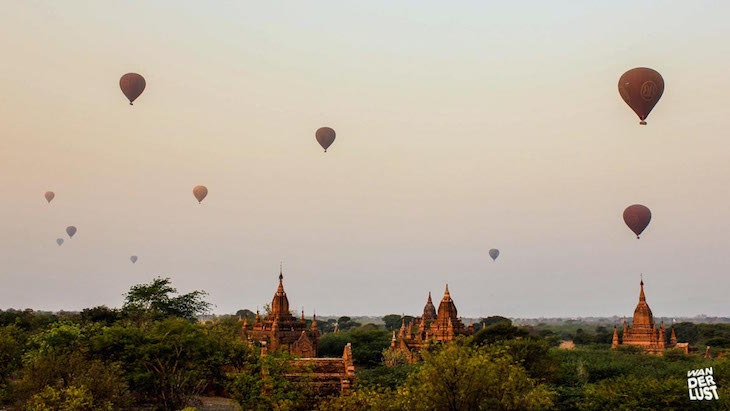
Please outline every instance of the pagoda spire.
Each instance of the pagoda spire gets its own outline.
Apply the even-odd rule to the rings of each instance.
[[[280,295],[284,293],[283,282],[283,267],[281,263],[280,264],[280,273],[278,279],[279,277],[279,285],[276,293]]]
[[[449,293],[448,284],[447,282],[443,299],[444,301],[448,301],[451,300],[450,291]]]
[[[614,330],[612,342],[612,347],[613,349],[617,348],[619,344],[619,340],[617,331],[617,327],[618,326],[614,325]]]
[[[642,276],[640,283],[640,292],[639,301],[641,302],[645,302],[646,300],[644,291],[643,286],[644,285],[643,280],[643,273]]]

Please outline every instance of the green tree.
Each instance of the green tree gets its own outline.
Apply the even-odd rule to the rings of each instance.
[[[348,330],[352,328],[360,327],[361,325],[360,323],[353,321],[350,317],[346,316],[342,316],[337,320],[337,324],[338,328],[340,331],[344,331]]]
[[[545,385],[537,384],[528,376],[524,368],[515,362],[505,349],[484,347],[476,349],[455,344],[449,344],[435,354],[424,353],[424,363],[407,383],[408,390],[416,398],[421,399],[414,408],[425,410],[447,410],[451,411],[484,409],[503,410],[526,410],[547,409],[552,405],[551,394]]]
[[[89,354],[89,337],[100,330],[95,326],[85,327],[72,323],[62,322],[54,324],[46,330],[29,338],[23,358],[23,367],[20,371],[17,379],[12,382],[13,399],[18,403],[26,402],[38,395],[36,403],[49,397],[42,393],[58,395],[63,399],[64,392],[75,393],[77,389],[88,393],[94,409],[120,408],[129,404],[130,400],[127,384],[123,381],[121,369],[118,363],[92,358]]]
[[[171,284],[170,279],[157,277],[150,284],[140,284],[132,286],[125,296],[125,301],[122,310],[126,315],[138,321],[146,319],[158,319],[168,317],[179,317],[192,321],[196,321],[196,317],[209,311],[211,304],[202,299],[208,294],[203,291],[195,291],[182,295],[172,296],[178,292]]]
[[[589,411],[596,410],[637,410],[678,409],[685,410],[694,409],[708,409],[706,404],[694,404],[688,400],[687,383],[686,376],[677,376],[660,379],[648,376],[641,377],[633,375],[625,375],[605,380],[587,386],[584,400],[580,406],[581,410]]]
[[[26,404],[25,409],[28,411],[91,411],[101,409],[99,408],[94,408],[94,404],[93,397],[87,388],[81,387],[71,386],[59,389],[49,386],[47,386],[44,390],[39,393],[34,395]],[[111,406],[104,409],[112,410]]]
[[[381,364],[383,358],[382,353],[385,348],[389,347],[391,339],[391,333],[372,324],[367,325],[341,332],[336,334],[332,333],[322,336],[319,341],[319,355],[323,357],[341,357],[344,349],[347,343],[352,343],[353,357],[353,361],[360,365],[375,366]]]
[[[395,314],[391,314],[383,317],[382,320],[384,321],[386,329],[391,331],[395,330],[395,331],[399,330],[404,321],[406,325],[407,324],[416,319],[413,317],[408,315],[404,316]]]
[[[234,376],[228,387],[228,391],[234,400],[245,410],[258,411],[303,409],[308,400],[315,396],[309,389],[307,370],[295,369],[293,365],[294,357],[286,352],[280,351],[262,356],[255,356],[254,360]],[[296,382],[286,376],[295,371],[304,373]]]
[[[501,341],[506,341],[520,337],[524,337],[529,334],[526,330],[513,326],[510,321],[500,321],[490,325],[476,333],[473,338],[473,342],[478,345],[489,344]]]
[[[98,323],[102,323],[106,325],[111,325],[115,322],[120,319],[120,311],[117,309],[111,309],[103,305],[99,306],[82,310],[80,317],[83,322]]]

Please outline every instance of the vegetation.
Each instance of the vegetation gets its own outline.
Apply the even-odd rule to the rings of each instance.
[[[0,311],[0,408],[15,410],[102,410],[135,409],[176,410],[197,406],[201,395],[229,396],[245,410],[470,410],[483,409],[496,410],[711,409],[730,409],[730,359],[705,359],[701,355],[669,350],[662,356],[649,355],[631,347],[609,350],[613,327],[570,324],[570,330],[515,326],[507,318],[494,316],[480,320],[477,334],[445,345],[432,344],[422,352],[422,361],[411,365],[404,354],[389,349],[393,329],[399,329],[402,316],[387,316],[385,327],[372,324],[361,325],[347,317],[322,323],[330,330],[320,338],[320,356],[340,357],[346,344],[351,342],[357,377],[351,395],[319,399],[309,386],[307,370],[300,369],[296,384],[284,376],[291,371],[290,355],[279,351],[262,357],[259,349],[241,340],[239,317],[254,314],[244,309],[238,315],[219,317],[202,324],[195,319],[210,308],[201,291],[178,295],[168,279],[158,278],[147,284],[132,286],[121,309],[94,306],[79,313],[49,313],[16,310]],[[727,347],[730,331],[727,325],[679,323],[674,326],[678,339],[695,344],[711,344],[715,350]],[[689,402],[686,379],[687,370],[712,366],[720,400],[710,402]],[[564,351],[556,347],[566,333],[574,337],[578,348]],[[337,321],[339,332],[332,332]]]

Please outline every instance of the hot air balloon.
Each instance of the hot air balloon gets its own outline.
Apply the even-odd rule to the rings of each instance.
[[[328,127],[321,127],[315,132],[316,139],[323,148],[326,153],[327,150],[335,140],[336,134],[332,128]]]
[[[629,70],[620,77],[618,85],[619,92],[622,98],[632,109],[639,116],[641,125],[647,125],[645,120],[654,107],[662,96],[664,89],[664,81],[662,77],[659,73],[652,69],[642,67]]]
[[[74,226],[68,226],[66,229],[66,233],[68,234],[69,238],[72,238],[75,234],[77,232],[77,228]]]
[[[45,192],[44,196],[48,203],[49,203],[54,199],[55,195],[55,193],[51,191],[46,191],[48,192]]]
[[[494,260],[492,261],[496,260],[500,253],[501,252],[497,249],[490,249],[489,252],[490,257]]]
[[[137,262],[138,258],[138,257],[134,255],[130,257],[130,259],[133,264]]]
[[[208,188],[202,185],[198,185],[193,188],[193,193],[196,199],[201,203],[208,193]]]
[[[140,75],[136,73],[127,73],[120,78],[120,87],[124,94],[129,100],[131,105],[133,105],[133,102],[141,95],[144,90],[146,86],[146,82],[144,78]]]
[[[63,244],[64,240],[65,239],[59,238],[56,239],[56,240],[56,244],[57,242],[58,246],[61,246]]]
[[[636,235],[638,240],[640,235],[648,225],[651,220],[651,211],[646,206],[639,204],[635,204],[628,207],[624,210],[623,217],[626,224]]]

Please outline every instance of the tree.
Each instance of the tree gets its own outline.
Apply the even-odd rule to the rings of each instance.
[[[357,322],[351,320],[351,318],[347,316],[341,316],[337,321],[338,330],[343,331],[361,326],[361,324]]]
[[[659,379],[652,377],[639,377],[632,375],[624,375],[614,378],[603,380],[596,384],[591,384],[586,387],[585,398],[580,407],[584,411],[597,410],[621,409],[632,410],[669,409],[692,409],[692,404],[687,397],[686,379],[679,376]],[[704,404],[695,404],[700,409],[706,409]]]
[[[178,410],[190,404],[194,397],[202,393],[207,386],[213,369],[207,367],[207,359],[211,357],[213,348],[200,325],[176,318],[169,318],[155,324],[144,336],[144,342],[135,348],[134,356],[136,357],[128,376],[138,385],[138,389],[142,392],[163,410]]]
[[[500,321],[490,325],[476,333],[473,338],[474,343],[478,345],[491,344],[500,341],[506,341],[520,337],[524,337],[528,335],[527,331],[512,325],[511,322]]]
[[[91,393],[84,387],[69,386],[65,388],[57,389],[48,385],[43,391],[35,395],[27,402],[25,407],[27,411],[90,411],[95,410]],[[111,406],[104,409],[112,410]]]
[[[486,318],[484,318],[479,322],[483,324],[484,324],[485,327],[502,322],[506,322],[512,325],[512,321],[508,318],[501,316],[490,316]]]
[[[102,323],[106,325],[110,325],[117,321],[120,317],[120,311],[117,309],[110,309],[104,305],[95,307],[83,309],[80,315],[82,321],[85,322],[98,323]]]
[[[293,363],[294,357],[286,352],[279,351],[262,356],[254,356],[255,362],[250,363],[245,369],[235,375],[229,385],[228,390],[232,397],[245,410],[267,411],[272,410],[288,410],[303,409],[308,398],[312,398],[313,393],[309,390],[308,377],[305,370],[304,375],[298,378],[297,384],[285,376],[294,371]]]
[[[48,409],[65,409],[62,405],[67,402],[67,396],[73,404],[80,397],[89,398],[91,409],[105,409],[122,408],[130,404],[127,385],[123,380],[121,367],[115,361],[104,361],[92,358],[89,354],[90,349],[89,336],[99,331],[99,326],[83,326],[66,322],[60,322],[53,325],[42,332],[34,335],[29,339],[24,356],[24,364],[12,386],[14,400],[19,403],[27,402],[36,408],[45,403]]]
[[[397,314],[390,314],[383,317],[382,318],[383,323],[384,321],[385,327],[386,329],[391,331],[396,330],[400,327],[401,323],[401,320],[402,316]]]
[[[407,315],[390,314],[382,318],[385,324],[385,328],[391,331],[399,330],[404,321],[407,324],[415,319],[414,317]]]
[[[410,392],[413,398],[420,401],[412,401],[416,410],[447,410],[452,411],[486,409],[494,410],[545,409],[552,405],[551,394],[547,387],[536,383],[529,378],[524,368],[515,362],[504,348],[494,348],[484,347],[476,349],[449,343],[435,354],[424,352],[424,364],[411,377],[406,385],[405,391]]]
[[[353,361],[360,365],[375,366],[381,364],[383,358],[382,351],[390,345],[391,337],[391,333],[372,324],[367,325],[341,332],[336,334],[332,333],[327,334],[321,337],[319,341],[319,355],[323,357],[341,357],[344,349],[347,343],[352,343]]]
[[[243,319],[247,317],[250,319],[248,320],[253,320],[255,317],[255,312],[253,312],[247,309],[240,309],[242,310],[238,310],[235,314],[236,317],[241,317],[239,318]]]
[[[171,284],[171,280],[167,278],[156,277],[151,283],[134,285],[126,295],[122,311],[129,316],[139,321],[145,319],[158,319],[168,317],[179,317],[192,321],[196,321],[197,316],[208,312],[212,305],[203,299],[207,294],[203,291],[195,291],[177,296],[170,295],[178,292]]]

